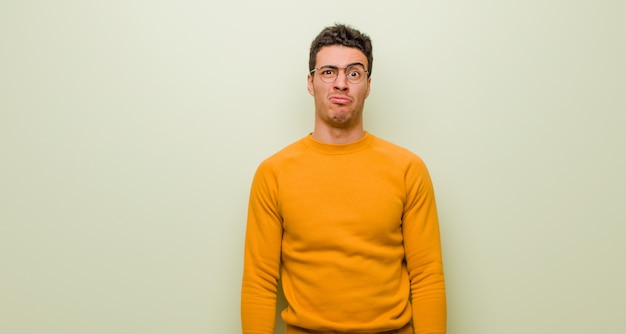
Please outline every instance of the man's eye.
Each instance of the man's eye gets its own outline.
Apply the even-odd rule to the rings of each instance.
[[[350,71],[348,75],[355,78],[360,76],[362,74],[357,70],[353,70],[351,71]]]
[[[325,75],[334,75],[335,71],[331,69],[324,69],[323,71],[322,69],[322,74]]]

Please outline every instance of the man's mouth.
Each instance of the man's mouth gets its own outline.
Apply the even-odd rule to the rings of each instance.
[[[338,104],[347,104],[351,102],[351,100],[349,97],[345,96],[331,96],[330,99],[331,102]]]

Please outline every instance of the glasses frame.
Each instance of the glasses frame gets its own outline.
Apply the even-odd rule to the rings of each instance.
[[[320,80],[325,83],[334,83],[337,79],[339,75],[340,70],[344,70],[344,74],[347,81],[353,84],[357,84],[361,83],[364,79],[369,77],[369,72],[362,63],[358,62],[359,63],[353,63],[349,64],[345,67],[340,67],[333,65],[325,65],[315,68],[310,71],[311,74],[325,68],[337,70],[337,74],[335,76],[333,80],[329,81],[324,80],[320,74]],[[347,76],[347,68],[358,66],[362,67],[365,75],[356,82],[353,82],[350,77]]]

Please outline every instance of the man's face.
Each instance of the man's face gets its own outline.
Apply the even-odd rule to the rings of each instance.
[[[368,69],[368,62],[366,56],[359,50],[355,48],[334,45],[321,48],[316,57],[316,68],[327,66],[339,68],[337,78],[332,82],[328,83],[321,80],[321,73],[316,72],[308,75],[308,91],[315,99],[316,121],[333,128],[345,129],[362,125],[362,113],[365,99],[368,97],[370,89],[370,79],[365,72],[365,78],[357,83],[353,83],[348,80],[345,67],[356,64],[362,64],[364,69]]]

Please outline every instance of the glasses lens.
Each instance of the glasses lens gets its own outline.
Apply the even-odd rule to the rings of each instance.
[[[325,67],[321,67],[318,72],[320,76],[321,80],[327,83],[331,83],[334,82],[337,77],[338,73],[338,69],[334,67],[326,66]]]
[[[365,72],[364,68],[360,65],[354,65],[349,67],[345,69],[346,76],[348,81],[352,83],[358,83],[362,81],[365,76]]]

